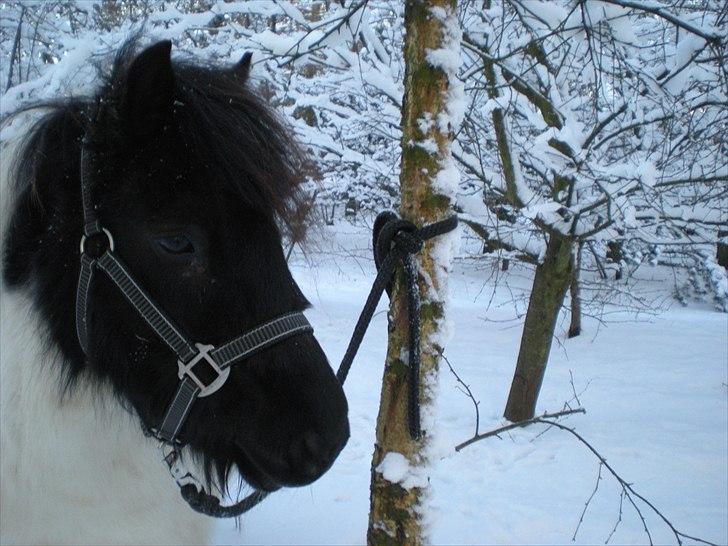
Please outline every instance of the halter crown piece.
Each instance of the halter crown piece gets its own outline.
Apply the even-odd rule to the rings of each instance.
[[[116,253],[113,236],[100,222],[93,204],[91,182],[89,176],[93,163],[90,134],[88,129],[81,144],[81,190],[84,225],[80,246],[80,271],[76,300],[76,329],[79,342],[85,354],[88,350],[90,290],[97,270],[105,272],[141,317],[172,350],[178,358],[179,386],[158,427],[150,429],[150,433],[161,442],[165,459],[186,500],[192,504],[196,493],[206,499],[217,499],[206,494],[199,483],[188,474],[180,475],[179,466],[181,443],[177,437],[196,399],[212,395],[224,385],[230,374],[230,366],[292,336],[312,332],[313,328],[302,313],[296,312],[285,314],[258,326],[218,347],[191,341],[154,301],[129,271]],[[194,483],[200,487],[191,493],[190,483]],[[207,373],[201,373],[199,367],[208,367]],[[200,377],[215,377],[208,383]]]

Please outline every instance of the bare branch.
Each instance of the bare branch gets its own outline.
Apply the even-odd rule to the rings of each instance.
[[[579,529],[582,523],[587,510],[592,500],[598,491],[599,485],[602,479],[602,471],[603,465],[600,461],[598,469],[598,475],[595,484],[594,488],[587,500],[586,500],[578,522],[572,537],[572,542],[576,540],[576,538]]]
[[[502,433],[513,429],[522,428],[534,423],[541,422],[545,419],[553,419],[575,414],[586,414],[585,408],[576,408],[553,413],[545,413],[540,416],[510,424],[490,431],[485,433],[475,435],[471,438],[457,445],[454,449],[458,452],[464,448],[480,440],[494,436],[498,436]]]
[[[479,411],[479,404],[480,402],[476,400],[471,390],[467,384],[463,381],[454,369],[451,364],[449,360],[443,353],[441,356],[445,361],[447,363],[448,367],[458,383],[462,386],[464,394],[471,400],[474,406],[475,414],[475,435],[479,434],[479,424],[480,420]]]
[[[607,3],[635,9],[656,15],[668,21],[676,26],[696,35],[701,37],[707,41],[718,45],[722,42],[722,38],[718,34],[705,32],[699,28],[673,15],[667,11],[648,2],[639,2],[628,0],[603,0]]]
[[[683,545],[683,539],[688,539],[711,546],[718,546],[717,544],[679,531],[655,505],[643,496],[636,492],[631,484],[624,480],[595,448],[578,433],[573,429],[555,421],[552,421],[547,418],[534,418],[533,422],[538,422],[556,427],[569,433],[580,441],[588,450],[592,452],[599,461],[610,473],[615,478],[622,488],[625,495],[631,503],[637,512],[642,522],[651,544],[653,544],[652,538],[647,527],[643,514],[634,501],[635,498],[641,501],[649,507],[670,529],[675,537],[678,545]]]

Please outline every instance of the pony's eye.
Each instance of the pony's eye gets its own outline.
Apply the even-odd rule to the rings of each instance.
[[[192,253],[194,252],[194,247],[186,235],[172,235],[168,236],[159,237],[155,240],[161,249],[170,254],[178,255]]]

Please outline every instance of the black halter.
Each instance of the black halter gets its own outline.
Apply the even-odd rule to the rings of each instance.
[[[163,443],[181,445],[177,437],[195,400],[213,394],[223,386],[229,376],[230,366],[268,347],[295,335],[313,332],[312,328],[303,314],[299,312],[288,313],[256,327],[240,336],[218,347],[212,345],[191,342],[137,282],[114,251],[114,241],[110,232],[101,226],[91,199],[91,185],[88,174],[91,164],[88,133],[84,138],[81,150],[81,183],[84,224],[84,232],[80,244],[81,264],[76,303],[76,325],[79,342],[85,353],[88,346],[88,306],[90,289],[96,268],[105,272],[146,322],[156,333],[177,355],[180,384],[159,426],[151,431]],[[208,383],[204,382],[195,367],[204,363],[214,372],[214,379]]]
[[[88,309],[90,290],[96,270],[100,270],[107,274],[143,319],[174,352],[178,359],[179,386],[158,427],[148,431],[161,442],[165,460],[181,488],[197,481],[190,475],[179,470],[181,444],[178,435],[196,399],[211,395],[221,388],[229,377],[230,366],[264,349],[293,336],[314,331],[305,317],[300,311],[285,314],[258,326],[220,346],[192,342],[154,301],[135,279],[115,252],[114,240],[110,231],[102,227],[93,204],[91,182],[89,176],[92,166],[92,153],[90,149],[90,138],[88,130],[81,145],[81,189],[84,224],[80,247],[80,271],[76,301],[76,329],[79,342],[84,352],[88,351]],[[202,381],[198,365],[210,368],[215,378],[209,382]],[[199,494],[207,496],[200,486]]]

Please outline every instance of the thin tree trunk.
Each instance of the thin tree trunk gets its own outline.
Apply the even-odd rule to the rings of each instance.
[[[728,231],[719,230],[718,235],[718,240],[716,252],[716,259],[718,264],[728,269]]]
[[[570,288],[570,306],[571,312],[570,325],[568,333],[569,338],[578,337],[581,333],[581,320],[582,316],[581,311],[580,282],[581,262],[583,243],[579,243],[575,249],[575,263],[572,269]]]
[[[615,273],[615,280],[621,280],[623,276],[623,255],[622,248],[623,244],[621,240],[617,241],[611,241],[607,243],[607,252],[606,257],[611,261],[617,265],[617,270]]]
[[[423,133],[422,119],[439,120],[447,111],[448,75],[442,70],[427,62],[427,51],[441,49],[457,41],[444,33],[444,22],[438,14],[448,13],[450,21],[455,21],[455,0],[409,0],[405,7],[405,94],[402,106],[401,215],[419,226],[441,219],[450,213],[450,197],[441,186],[435,187],[434,180],[440,170],[453,165],[450,150],[452,131],[442,127],[440,123],[430,123]],[[427,420],[423,422],[424,433],[418,441],[410,437],[407,417],[408,383],[406,288],[399,274],[395,280],[389,314],[389,341],[384,373],[371,474],[371,501],[367,539],[369,545],[420,544],[426,541],[421,520],[423,499],[427,488],[427,479],[421,475],[423,465],[427,462]],[[436,384],[439,360],[442,352],[440,329],[443,316],[443,293],[447,265],[435,258],[449,242],[443,237],[427,243],[417,257],[419,270],[420,316],[422,329],[419,397],[424,417]],[[394,460],[407,463],[410,479],[403,481],[387,473],[381,463]],[[437,143],[437,152],[433,153],[416,143],[427,140]],[[448,175],[457,177],[456,173],[448,169]]]
[[[537,266],[525,321],[516,368],[504,415],[509,420],[515,422],[534,417],[536,403],[543,379],[559,312],[572,278],[573,260],[573,242],[568,237],[552,232],[549,237],[543,262]]]
[[[18,84],[22,76],[20,64],[20,43],[23,19],[27,7],[24,4],[21,8],[21,12],[19,18],[10,59],[9,62],[9,69],[6,87],[6,91],[8,91],[12,85],[12,78],[13,70],[16,59],[18,63]]]

